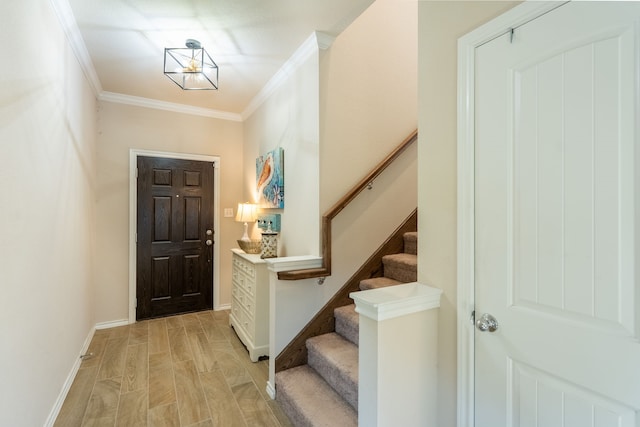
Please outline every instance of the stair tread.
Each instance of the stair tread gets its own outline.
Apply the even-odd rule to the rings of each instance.
[[[404,265],[408,268],[417,268],[417,255],[413,254],[403,253],[398,253],[394,254],[391,254],[383,256],[383,263],[389,263],[391,262],[396,263],[400,263]]]
[[[363,290],[375,289],[385,287],[398,285],[404,283],[400,281],[386,277],[376,277],[378,278],[373,278],[362,280],[360,283],[360,290],[365,291]]]
[[[307,364],[276,373],[277,394],[276,399],[280,404],[295,426],[324,427],[342,426],[346,427],[359,425],[357,413],[345,400],[341,398],[331,386],[325,381]]]
[[[335,328],[336,332],[357,346],[359,342],[359,315],[355,310],[355,304],[339,307],[334,310],[335,322]]]
[[[333,332],[309,338],[306,342],[308,353],[308,365],[317,371],[319,375],[345,399],[350,404],[357,409],[358,391],[358,347],[354,344],[338,334]]]

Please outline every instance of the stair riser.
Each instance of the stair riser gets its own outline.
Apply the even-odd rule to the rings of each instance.
[[[348,319],[340,319],[336,318],[336,322],[335,326],[336,332],[348,340],[356,345],[360,344],[359,343],[359,325],[349,322]]]
[[[404,252],[410,254],[417,255],[417,232],[415,233],[405,233],[404,238]]]
[[[415,282],[417,279],[417,255],[402,253],[397,254],[387,255],[382,258],[383,266],[384,276],[402,282]]]
[[[335,316],[335,332],[342,336],[357,346],[359,342],[359,315],[355,311],[355,306],[351,305],[351,306],[342,307],[335,310],[334,314]]]
[[[358,387],[357,383],[344,376],[338,370],[329,367],[329,363],[320,353],[313,351],[309,351],[308,356],[308,365],[318,372],[319,375],[346,401],[357,411],[358,405]]]
[[[279,392],[277,395],[277,400],[281,407],[283,411],[294,424],[297,427],[313,427],[313,423],[309,420],[296,404],[294,395],[293,397],[284,392]]]
[[[417,281],[417,270],[410,268],[405,267],[402,265],[398,265],[394,263],[385,263],[384,267],[384,271],[385,277],[393,279],[402,282],[408,283]]]
[[[336,333],[330,333],[308,339],[306,343],[308,354],[308,366],[314,370],[348,403],[357,411],[358,391],[358,364],[359,362],[358,347]]]
[[[346,402],[321,378],[308,366],[300,366],[287,371],[282,371],[276,375],[277,392],[276,399],[280,404],[283,411],[289,418],[293,425],[297,427],[335,426],[346,427],[358,427],[357,412]]]

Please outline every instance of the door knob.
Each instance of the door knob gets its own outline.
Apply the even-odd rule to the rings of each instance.
[[[206,231],[206,235],[209,236],[211,236],[213,233],[211,229],[207,229]]]
[[[205,241],[207,242],[205,242],[207,246],[211,246],[213,243],[213,241],[209,239],[207,240]]]
[[[488,331],[493,332],[497,330],[499,325],[495,317],[494,318],[491,314],[485,313],[477,320],[476,320],[475,324],[478,330],[482,332]]]

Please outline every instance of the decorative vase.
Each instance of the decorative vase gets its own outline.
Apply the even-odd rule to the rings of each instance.
[[[261,258],[270,258],[277,257],[277,232],[273,232],[271,229],[271,223],[266,231],[261,233],[262,235],[262,247]]]

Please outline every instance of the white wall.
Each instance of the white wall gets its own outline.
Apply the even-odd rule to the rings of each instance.
[[[104,322],[128,319],[129,203],[129,152],[131,148],[147,150],[220,156],[220,212],[216,212],[220,221],[220,231],[216,238],[216,244],[220,246],[220,301],[214,301],[214,307],[231,303],[231,248],[236,246],[235,240],[242,235],[242,224],[234,222],[234,218],[224,218],[222,214],[224,207],[235,208],[241,191],[242,126],[240,122],[230,121],[107,102],[100,102],[98,127],[97,176],[97,231],[96,298],[101,303],[96,306],[96,322]]]
[[[480,25],[514,6],[515,2],[491,2],[475,1],[463,2],[429,1],[419,3],[419,194],[418,198],[420,235],[418,253],[419,263],[418,280],[443,289],[439,313],[438,352],[438,375],[439,417],[438,426],[456,426],[456,357],[457,352],[456,319],[457,289],[456,265],[456,225],[457,217],[456,170],[457,118],[456,114],[457,78],[457,39]]]
[[[276,148],[284,148],[284,209],[260,209],[264,213],[280,213],[282,229],[279,237],[279,256],[319,254],[318,177],[319,130],[318,126],[319,90],[319,49],[315,34],[310,36],[290,62],[291,69],[288,74],[277,78],[279,82],[275,90],[244,122],[244,199],[253,202],[257,202],[256,185],[256,158]],[[252,224],[253,238],[260,238],[259,230]]]
[[[340,35],[321,58],[320,147],[320,215],[331,208],[335,203],[417,128],[417,2],[401,0],[377,0]],[[380,177],[375,181],[372,190],[366,190],[335,218],[333,223],[332,274],[322,286],[326,302],[362,264],[417,206],[417,144],[415,144]]]
[[[377,0],[339,36],[322,60],[321,89],[321,207],[323,211],[330,207],[417,127],[417,2],[402,0]]]
[[[93,274],[95,189],[95,99],[69,46],[49,2],[45,0],[25,0],[0,3],[0,42],[12,52],[5,57],[0,75],[0,178],[4,186],[2,207],[0,211],[0,336],[3,340],[0,355],[0,426],[41,426],[46,422],[94,324]]]

